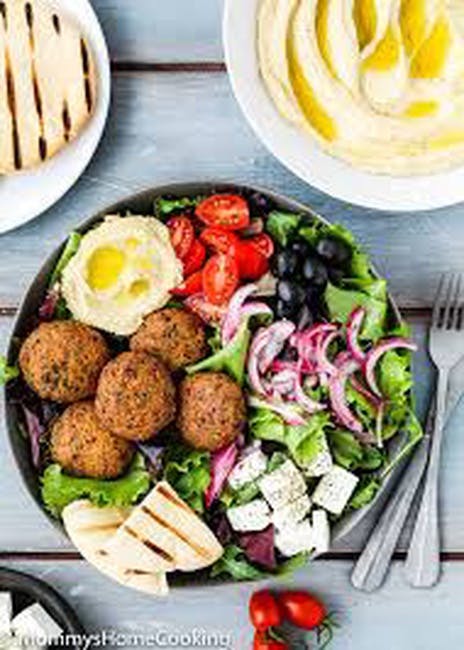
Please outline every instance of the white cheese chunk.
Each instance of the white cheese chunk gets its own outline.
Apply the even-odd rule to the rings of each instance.
[[[322,476],[328,473],[331,469],[333,465],[333,460],[325,434],[320,439],[320,450],[316,457],[311,462],[311,463],[304,468],[304,475],[309,478]]]
[[[247,504],[231,508],[226,513],[229,521],[232,527],[235,531],[242,532],[261,531],[271,524],[271,513],[268,505],[264,499],[257,499]]]
[[[305,520],[291,527],[287,527],[282,530],[277,530],[275,537],[275,545],[282,555],[286,557],[291,557],[302,552],[309,552],[313,550],[315,545],[312,528],[308,519]]]
[[[35,604],[25,609],[17,615],[15,617],[12,622],[11,627],[15,635],[29,647],[38,648],[46,648],[51,641],[58,639],[63,632],[61,628],[42,606],[38,603]]]
[[[315,548],[315,554],[319,555],[328,552],[330,547],[330,526],[327,513],[324,510],[318,509],[313,511],[312,516],[312,526]]]
[[[294,501],[307,492],[306,483],[302,474],[291,460],[287,460],[277,469],[259,479],[258,485],[264,497],[273,509],[277,510]]]
[[[288,504],[274,511],[272,515],[272,522],[277,529],[281,530],[289,526],[291,527],[297,524],[304,519],[311,509],[311,501],[307,494],[304,494],[291,503]]]
[[[232,489],[237,490],[247,484],[257,479],[266,471],[267,465],[267,457],[259,448],[252,451],[240,461],[237,464],[233,469],[228,478],[228,483]]]
[[[0,592],[0,637],[6,635],[10,633],[13,610],[12,597],[9,592]]]
[[[334,465],[330,471],[320,480],[311,498],[315,504],[336,515],[340,515],[346,506],[359,480],[355,475],[341,467]]]

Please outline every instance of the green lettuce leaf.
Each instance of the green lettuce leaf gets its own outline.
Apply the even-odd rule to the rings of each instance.
[[[174,198],[170,199],[168,198],[160,197],[154,201],[154,212],[155,216],[161,219],[175,212],[179,212],[188,208],[196,207],[202,198],[203,197],[194,197]]]
[[[238,384],[243,385],[245,377],[245,364],[251,337],[251,333],[249,329],[248,322],[243,322],[232,341],[225,347],[214,354],[196,364],[186,368],[187,374],[192,374],[203,371],[212,371],[225,372],[231,376]]]
[[[377,448],[364,445],[361,445],[351,432],[340,429],[336,429],[328,433],[328,440],[330,449],[336,464],[341,466],[350,471],[362,470],[367,471],[373,471],[381,467],[385,460],[383,452]]]
[[[236,545],[230,545],[225,548],[224,553],[220,559],[212,566],[210,575],[213,577],[231,577],[236,581],[254,580],[264,577],[268,574],[258,569],[249,562],[246,558],[244,551]]]
[[[329,283],[325,292],[325,299],[330,319],[342,323],[346,323],[353,310],[358,307],[365,307],[366,315],[360,337],[365,340],[376,341],[385,334],[387,311],[387,301],[386,282],[382,280],[373,280],[368,282],[360,281],[350,283],[349,287],[340,288]]]
[[[276,211],[272,211],[269,215],[266,221],[266,230],[272,237],[275,240],[283,247],[287,246],[290,240],[297,230],[302,218],[301,216],[296,214]]]
[[[390,350],[382,356],[378,365],[378,370],[379,386],[382,394],[391,400],[394,400],[406,394],[411,390],[413,383],[411,368],[411,354],[408,352],[398,352],[395,350]]]
[[[18,377],[20,373],[17,366],[12,366],[8,365],[7,360],[4,356],[0,356],[0,386],[7,384],[10,381]]]
[[[201,514],[204,512],[204,494],[209,485],[211,479],[210,464],[210,453],[189,448],[179,443],[173,443],[168,445],[164,459],[165,464],[164,473],[164,477],[183,500],[187,503],[197,512]]]
[[[61,278],[63,272],[67,265],[77,252],[80,246],[82,239],[82,235],[77,232],[71,232],[63,251],[49,279],[49,287],[53,287]]]
[[[109,506],[125,507],[136,503],[141,497],[147,493],[150,487],[150,476],[145,467],[145,463],[141,455],[137,454],[125,476],[116,480],[101,480],[75,477],[66,475],[58,464],[53,464],[47,467],[41,479],[41,494],[46,509],[55,517],[59,518],[64,508],[69,504],[79,499],[87,498],[94,504],[100,507]]]
[[[379,481],[375,478],[368,476],[363,476],[359,482],[348,504],[347,508],[354,510],[361,509],[370,503],[375,497],[380,487]]]

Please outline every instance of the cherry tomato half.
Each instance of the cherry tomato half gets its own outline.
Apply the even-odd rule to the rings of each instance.
[[[282,617],[277,600],[269,590],[264,590],[253,593],[249,603],[249,611],[250,619],[255,629],[262,631],[268,630],[269,628],[279,626],[282,622]]]
[[[188,276],[202,268],[206,258],[206,250],[203,244],[198,240],[194,239],[189,251],[183,259],[183,266],[184,276]]]
[[[271,638],[271,637],[264,632],[260,631],[257,631],[254,637],[253,650],[290,650],[290,646],[286,642]]]
[[[239,273],[237,263],[232,255],[218,254],[209,259],[203,270],[203,291],[207,300],[215,305],[223,305],[229,300],[237,288],[239,281]]]
[[[189,251],[194,241],[194,230],[192,222],[188,217],[182,216],[177,216],[170,219],[167,223],[170,233],[171,242],[176,254],[179,259],[183,260]]]
[[[220,324],[228,309],[224,306],[214,305],[208,301],[201,292],[201,291],[186,298],[184,305],[191,311],[199,316],[206,324],[215,325]]]
[[[170,294],[181,297],[192,296],[202,291],[202,271],[198,271],[187,277],[182,284],[172,290]]]
[[[233,255],[235,258],[238,266],[240,278],[246,280],[254,281],[259,279],[269,271],[269,263],[265,256],[260,252],[249,242],[245,240],[246,241],[239,241],[233,248]]]
[[[231,248],[239,241],[237,235],[230,231],[215,227],[210,227],[203,230],[200,235],[200,240],[207,246],[217,252],[226,253],[230,252]]]
[[[210,197],[199,203],[195,211],[196,216],[204,223],[209,226],[217,226],[229,230],[238,230],[247,227],[250,222],[250,211],[247,202],[241,197],[237,195],[218,194]]]
[[[278,594],[278,600],[283,617],[292,624],[306,630],[310,630],[321,627],[327,616],[327,612],[324,605],[309,593],[302,591],[289,591]]]
[[[273,255],[275,247],[274,248],[274,243],[270,236],[265,233],[262,233],[256,236],[255,236],[248,240],[248,243],[261,253],[264,257],[269,258]]]

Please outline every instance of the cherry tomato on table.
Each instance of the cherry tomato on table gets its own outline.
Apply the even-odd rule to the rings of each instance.
[[[232,256],[223,254],[217,254],[210,258],[203,269],[203,291],[208,301],[215,305],[223,305],[229,300],[237,288],[239,281],[239,273],[237,264],[235,260]]]
[[[327,617],[327,612],[325,606],[313,596],[306,592],[300,591],[288,591],[278,594],[278,600],[281,610],[282,616],[289,622],[297,627],[308,630],[312,630],[322,626]]]
[[[188,217],[182,216],[177,216],[172,218],[167,222],[167,226],[170,232],[171,243],[178,258],[183,260],[188,253],[194,241],[194,230],[192,222]]]
[[[266,274],[269,269],[269,263],[265,256],[254,247],[251,242],[244,240],[246,241],[240,241],[234,246],[232,250],[238,266],[240,278],[246,280],[259,280],[262,276]]]
[[[200,234],[200,240],[207,246],[217,252],[226,253],[230,252],[231,248],[236,245],[239,240],[236,234],[231,231],[227,231],[216,227],[207,227]]]
[[[183,264],[184,275],[188,277],[188,276],[202,268],[206,258],[206,250],[203,244],[198,240],[194,239],[192,244],[188,252],[182,260]]]
[[[272,257],[275,248],[274,243],[270,236],[265,233],[262,233],[247,240],[248,244],[252,246],[265,257],[268,258]]]
[[[278,627],[282,622],[282,617],[278,602],[272,593],[268,590],[263,590],[254,593],[250,599],[249,610],[250,619],[255,629],[261,631],[265,631],[272,627]]]
[[[286,642],[271,638],[266,632],[258,631],[254,635],[253,650],[290,650],[290,646]]]
[[[217,226],[229,230],[239,230],[248,226],[250,222],[250,211],[247,202],[241,197],[237,195],[218,194],[210,197],[199,203],[195,211],[196,216],[204,223],[208,226]]]
[[[187,277],[182,284],[170,291],[172,295],[181,297],[192,296],[201,292],[202,290],[202,271],[198,271]]]

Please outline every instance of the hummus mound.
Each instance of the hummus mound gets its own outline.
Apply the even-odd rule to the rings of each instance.
[[[170,298],[170,291],[182,281],[182,267],[174,252],[167,227],[153,217],[133,216],[107,216],[103,223],[87,233],[83,238],[79,249],[62,274],[62,291],[69,309],[77,320],[114,334],[127,336],[133,334],[142,323],[144,316],[165,306]]]
[[[258,53],[262,78],[276,106],[286,119],[308,132],[325,151],[358,167],[373,172],[404,176],[436,172],[464,163],[464,3],[460,0],[306,0],[261,0],[258,16]]]

